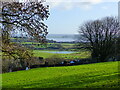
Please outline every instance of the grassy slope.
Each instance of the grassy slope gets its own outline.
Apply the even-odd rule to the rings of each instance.
[[[76,66],[58,67],[53,67],[39,68],[33,69],[26,71],[21,71],[9,73],[6,73],[2,75],[3,77],[3,88],[59,88],[57,87],[62,88],[80,88],[91,87],[93,88],[98,87],[96,88],[105,87],[110,87],[108,88],[114,87],[118,87],[118,62],[107,62],[103,63],[89,64]]]

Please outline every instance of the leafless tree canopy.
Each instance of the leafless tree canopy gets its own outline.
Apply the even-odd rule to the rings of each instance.
[[[116,38],[120,36],[120,24],[117,18],[113,17],[108,17],[104,18],[100,20],[90,21],[82,25],[79,30],[79,33],[83,35],[84,37],[85,38],[90,42],[91,48],[90,48],[92,52],[92,56],[93,58],[97,58],[102,61],[103,61],[110,55],[116,54],[115,53],[115,46]]]

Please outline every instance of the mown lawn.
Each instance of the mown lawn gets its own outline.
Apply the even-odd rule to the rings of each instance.
[[[35,50],[33,51],[34,55],[34,56],[39,57],[48,58],[56,55],[65,59],[76,59],[85,58],[89,58],[90,56],[90,52],[88,51],[83,51],[69,54],[58,54],[52,53],[42,52],[40,52],[44,50]]]
[[[27,71],[21,71],[8,73],[2,74],[2,78],[3,82],[2,87],[5,88],[117,88],[119,87],[118,82],[118,61],[114,62],[109,62],[89,64],[75,66],[53,67],[48,67],[32,69]]]

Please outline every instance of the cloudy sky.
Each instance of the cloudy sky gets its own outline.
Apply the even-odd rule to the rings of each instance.
[[[48,32],[51,34],[76,34],[78,33],[78,29],[80,25],[81,25],[85,22],[91,20],[99,19],[107,16],[118,16],[118,1],[120,0],[46,0],[46,3],[44,4],[48,4],[50,7],[50,16],[47,21],[44,22],[48,25],[49,29],[48,27]]]

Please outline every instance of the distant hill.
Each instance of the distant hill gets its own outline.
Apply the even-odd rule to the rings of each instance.
[[[86,41],[82,38],[83,37],[78,34],[48,34],[46,38],[49,40],[51,40],[59,42],[73,42],[76,41],[74,42],[82,41]],[[14,35],[11,37],[15,37],[18,38],[22,36],[18,35]],[[26,38],[27,40],[26,36],[23,36],[25,40]]]
[[[68,41],[66,42],[77,41],[78,41],[78,37],[80,40],[80,35],[76,34],[48,34],[47,37],[47,39],[58,41],[64,42]]]

